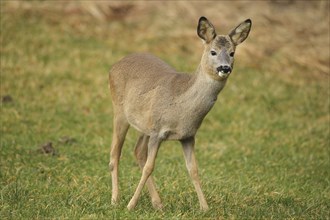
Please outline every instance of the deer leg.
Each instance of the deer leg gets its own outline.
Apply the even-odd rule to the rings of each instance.
[[[155,161],[161,141],[158,137],[150,137],[149,139],[147,160],[143,168],[142,175],[140,181],[136,190],[134,194],[127,207],[130,211],[131,210],[135,208],[140,195],[143,188],[147,180],[151,174],[154,168],[155,162]]]
[[[143,135],[141,135],[138,139],[138,140],[135,147],[135,155],[138,163],[142,171],[144,167],[147,160],[149,136]],[[153,206],[156,209],[162,209],[162,203],[158,193],[152,176],[150,175],[146,182],[147,187],[150,195]]]
[[[113,136],[111,146],[110,159],[109,168],[111,173],[112,179],[112,196],[111,203],[115,205],[118,201],[119,196],[118,175],[118,171],[119,161],[123,144],[129,127],[128,123],[123,115],[118,116],[120,117],[116,116],[114,117]]]
[[[198,170],[194,152],[194,144],[195,142],[194,137],[181,141],[183,148],[183,150],[187,168],[198,196],[199,201],[200,205],[200,208],[205,211],[209,209],[203,193],[201,189],[200,181],[198,175]]]

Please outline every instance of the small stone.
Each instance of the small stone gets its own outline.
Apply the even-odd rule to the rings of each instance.
[[[53,147],[51,142],[48,142],[40,146],[39,152],[46,154],[56,155],[56,151],[54,147]]]
[[[3,95],[1,99],[2,103],[9,103],[13,102],[13,98],[9,95],[4,95],[4,97]]]

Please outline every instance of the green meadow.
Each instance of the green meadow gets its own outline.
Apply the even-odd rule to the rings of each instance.
[[[70,5],[66,8],[48,1],[41,3],[1,2],[1,94],[0,189],[0,219],[220,219],[330,219],[330,184],[329,141],[330,137],[329,43],[329,25],[320,24],[321,34],[317,28],[299,43],[287,43],[289,48],[285,48],[283,29],[298,28],[293,36],[303,33],[310,20],[307,16],[320,9],[318,4],[312,5],[305,14],[299,14],[297,7],[303,10],[301,5],[290,6],[293,11],[282,11],[285,18],[292,16],[291,23],[259,17],[261,5],[248,6],[256,11],[245,12],[255,20],[249,37],[237,51],[234,71],[214,107],[205,119],[196,137],[196,153],[202,187],[210,208],[207,212],[200,212],[197,196],[186,170],[181,145],[177,142],[166,142],[162,144],[156,162],[154,176],[164,207],[163,212],[153,210],[147,190],[143,191],[136,209],[130,212],[126,207],[137,186],[141,172],[134,158],[133,149],[138,133],[130,128],[123,150],[120,167],[120,203],[116,206],[111,206],[111,178],[108,168],[112,129],[112,108],[108,85],[108,72],[113,64],[129,53],[144,51],[153,53],[181,71],[193,72],[197,67],[204,48],[196,33],[196,27],[199,16],[211,14],[210,21],[218,19],[214,10],[207,11],[210,5],[193,3],[191,9],[182,2],[163,3],[164,11],[154,3],[148,6],[144,3],[127,3],[111,6],[110,12],[99,19],[88,10],[91,5]],[[214,21],[218,33],[225,33],[244,19],[236,15],[232,19],[226,11],[222,22]],[[272,42],[266,42],[267,36],[263,37],[273,22],[278,25],[274,29]],[[194,9],[194,14],[188,14],[186,19],[179,20],[180,12]],[[315,19],[329,19],[329,12],[315,14]],[[304,40],[314,41],[314,35],[326,40],[303,44]],[[305,24],[295,25],[296,21],[306,15]],[[231,10],[238,6],[245,3],[235,3]]]

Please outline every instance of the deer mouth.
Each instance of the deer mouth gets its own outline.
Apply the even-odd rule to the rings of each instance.
[[[223,78],[227,78],[230,74],[232,72],[228,71],[228,72],[221,71],[218,72],[219,77]]]

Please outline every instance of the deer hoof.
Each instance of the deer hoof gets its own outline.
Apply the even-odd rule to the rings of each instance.
[[[111,199],[111,205],[116,206],[118,203],[118,199]]]
[[[132,201],[130,201],[127,207],[129,211],[135,210],[133,209],[136,207],[136,203],[135,205]]]
[[[208,205],[204,205],[200,207],[201,210],[205,212],[209,210],[209,209]]]
[[[154,208],[154,209],[158,210],[162,210],[163,208],[163,204],[160,202],[154,202],[156,201],[152,202],[152,204]]]

